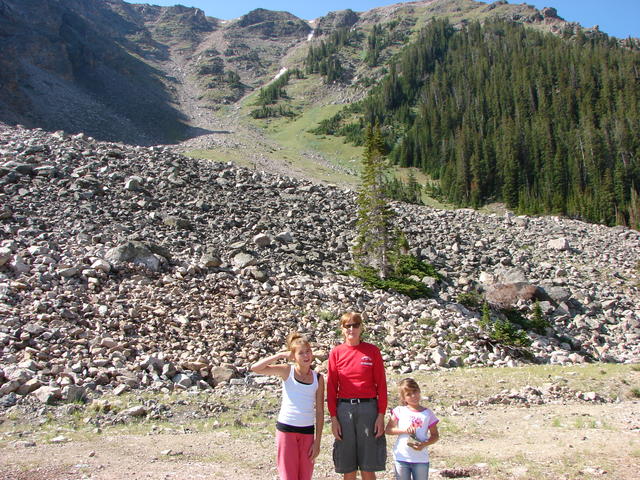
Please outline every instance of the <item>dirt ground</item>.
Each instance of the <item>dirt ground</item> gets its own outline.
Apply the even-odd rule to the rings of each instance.
[[[541,404],[511,402],[500,404],[485,402],[491,395],[545,380],[549,375],[503,369],[499,374],[471,370],[457,374],[437,374],[428,377],[436,390],[455,383],[448,396],[430,404],[440,418],[441,441],[431,447],[431,478],[583,480],[589,479],[637,480],[640,476],[640,403],[633,385],[640,385],[640,373],[637,369],[609,370],[603,373],[573,368],[564,384],[577,387],[585,381],[598,388],[598,395],[610,397],[604,402],[575,399],[553,400]],[[85,431],[76,427],[65,430],[64,420],[47,423],[56,427],[43,436],[43,425],[20,428],[25,422],[9,415],[2,417],[3,434],[0,438],[0,479],[30,480],[195,479],[247,479],[276,480],[272,418],[278,401],[276,390],[245,395],[240,403],[243,410],[256,409],[247,417],[246,412],[228,412],[206,424],[191,423],[178,414],[168,422],[157,423],[142,421],[134,425]],[[314,478],[340,478],[332,469],[330,431],[325,427],[322,452],[317,461]],[[388,454],[387,471],[378,475],[379,479],[392,480],[391,447],[394,437],[388,437]],[[465,389],[472,401],[460,402],[455,396],[464,397]],[[180,401],[187,412],[195,403]],[[60,443],[52,443],[54,434],[64,437]],[[262,410],[255,405],[268,406]]]

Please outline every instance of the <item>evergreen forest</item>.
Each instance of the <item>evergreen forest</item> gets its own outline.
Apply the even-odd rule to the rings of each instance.
[[[456,31],[446,20],[434,20],[390,62],[387,74],[363,101],[352,105],[320,125],[315,133],[343,135],[355,143],[362,142],[368,125],[379,123],[389,156],[399,166],[420,168],[439,183],[434,193],[457,205],[478,207],[489,202],[502,201],[510,208],[525,214],[559,214],[608,225],[621,224],[640,230],[640,51],[604,34],[552,35],[503,21],[481,24],[471,23]],[[367,42],[369,50],[378,41],[370,36]],[[375,28],[372,36],[384,30]],[[336,50],[340,41],[331,45]]]

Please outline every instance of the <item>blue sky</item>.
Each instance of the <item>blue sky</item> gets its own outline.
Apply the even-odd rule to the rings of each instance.
[[[132,3],[148,3],[165,6],[179,4],[202,9],[208,16],[223,19],[236,18],[258,8],[280,11],[287,11],[303,19],[310,20],[324,15],[329,12],[349,8],[357,12],[371,9],[380,6],[401,3],[397,0],[327,0],[318,2],[305,0],[240,0],[230,1],[208,0],[153,0],[146,2],[142,0],[126,0]],[[569,21],[577,21],[585,27],[599,26],[601,31],[620,38],[631,36],[640,38],[640,0],[525,0],[509,0],[511,4],[527,3],[541,9],[546,6],[551,6],[557,9],[558,15]]]

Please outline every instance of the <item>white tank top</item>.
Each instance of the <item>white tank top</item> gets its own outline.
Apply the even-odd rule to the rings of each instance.
[[[294,367],[292,364],[287,380],[283,380],[283,387],[281,408],[278,417],[278,422],[291,426],[302,427],[311,426],[315,425],[315,398],[318,385],[317,373],[313,371],[313,380],[311,384],[307,384],[301,383],[295,379],[295,374]]]

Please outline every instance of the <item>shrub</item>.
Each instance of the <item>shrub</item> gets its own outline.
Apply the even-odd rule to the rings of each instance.
[[[457,302],[461,304],[467,308],[473,310],[478,310],[481,304],[482,299],[480,293],[473,291],[475,292],[468,292],[460,293],[456,298]]]
[[[545,317],[539,302],[537,299],[533,307],[531,318],[529,321],[530,329],[539,334],[544,335],[545,331],[550,325],[549,321]]]
[[[486,300],[482,305],[481,309],[482,313],[479,325],[482,329],[486,331],[490,339],[498,344],[514,349],[514,353],[520,356],[528,358],[532,358],[532,354],[527,349],[532,343],[525,330],[514,324],[508,316],[504,319],[492,319],[490,308]],[[515,319],[522,318],[521,316],[517,316],[512,313],[511,316]]]
[[[348,275],[354,276],[361,279],[367,288],[374,288],[386,290],[392,290],[408,296],[413,299],[417,298],[432,297],[432,291],[426,285],[419,281],[396,274],[385,279],[381,279],[375,269],[370,267],[362,267],[356,270],[351,270],[344,272]]]
[[[508,320],[497,319],[493,324],[492,331],[490,337],[504,345],[519,347],[529,347],[532,342],[524,330],[518,328]]]
[[[412,255],[400,255],[397,260],[395,269],[397,275],[404,276],[410,276],[414,275],[421,278],[427,276],[429,276],[440,280],[441,276],[437,271],[434,266],[418,259]]]

